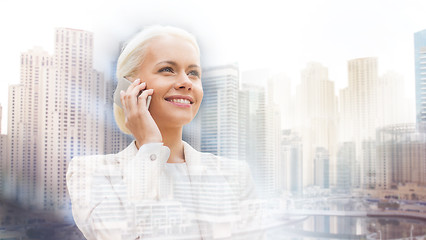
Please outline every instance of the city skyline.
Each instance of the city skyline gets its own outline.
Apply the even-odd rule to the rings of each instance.
[[[18,83],[19,71],[15,64],[19,62],[19,52],[23,52],[37,45],[52,53],[53,39],[49,33],[56,27],[70,27],[93,31],[100,43],[95,48],[95,68],[109,75],[106,71],[117,51],[116,43],[125,39],[143,26],[153,24],[173,24],[186,28],[195,34],[200,41],[204,66],[220,65],[238,61],[242,71],[251,69],[266,68],[285,73],[291,80],[293,89],[300,80],[300,72],[307,62],[314,61],[319,62],[329,69],[330,80],[336,83],[336,91],[347,86],[346,64],[348,60],[360,57],[379,57],[379,75],[390,69],[402,75],[409,94],[414,89],[413,38],[412,33],[424,29],[424,17],[420,10],[426,8],[426,3],[419,1],[413,1],[409,3],[395,2],[386,2],[386,9],[381,8],[382,2],[356,1],[343,4],[336,1],[325,1],[321,3],[314,1],[280,4],[268,1],[260,3],[244,3],[246,11],[233,12],[239,7],[239,1],[232,2],[230,6],[226,8],[220,3],[213,4],[204,2],[184,1],[179,4],[166,1],[152,2],[141,2],[141,8],[135,7],[130,10],[126,8],[126,3],[117,7],[106,3],[102,12],[96,10],[98,2],[85,4],[83,9],[80,1],[66,6],[74,10],[63,13],[63,8],[54,2],[44,1],[51,7],[46,8],[41,4],[25,3],[28,7],[23,9],[11,2],[2,2],[2,9],[9,9],[2,17],[2,25],[12,21],[14,26],[4,25],[5,32],[13,33],[15,28],[21,29],[13,37],[1,39],[2,55],[0,67],[7,80],[1,82],[0,89],[7,89],[7,85]],[[7,102],[4,91],[0,96],[0,101],[7,116]],[[255,20],[249,10],[259,10],[260,16],[266,16]],[[191,16],[180,17],[181,9],[190,9]],[[220,13],[226,17],[220,20],[214,17],[205,17]],[[75,18],[67,13],[80,12],[81,18]],[[90,11],[95,11],[98,17],[94,20]],[[165,14],[158,9],[164,5],[171,7],[162,10]],[[356,18],[360,12],[364,18],[360,21]],[[6,130],[6,121],[3,121],[3,134]],[[22,10],[23,14],[12,14]],[[272,22],[272,16],[278,20]],[[386,18],[386,24],[380,20]],[[136,4],[129,1],[128,5]]]
[[[301,83],[297,85],[296,95],[280,96],[286,89],[288,83],[286,75],[265,75],[263,70],[241,71],[237,63],[205,69],[204,101],[195,124],[186,129],[186,137],[204,152],[209,152],[218,156],[245,161],[250,167],[262,200],[280,195],[281,200],[296,200],[288,195],[305,196],[328,193],[331,198],[335,193],[344,192],[348,194],[359,191],[375,198],[393,197],[399,193],[391,192],[410,183],[414,189],[424,189],[426,182],[422,169],[426,169],[426,159],[424,155],[426,144],[426,134],[417,131],[414,121],[408,123],[401,117],[408,104],[401,93],[402,77],[391,72],[380,75],[377,68],[379,60],[374,57],[352,59],[348,61],[349,84],[338,98],[335,93],[334,82],[330,80],[327,67],[317,62],[309,62],[302,70]],[[5,153],[4,140],[8,141],[7,157],[1,159],[0,166],[1,176],[5,182],[4,196],[30,208],[51,211],[69,210],[64,177],[68,162],[72,157],[107,153],[123,149],[129,142],[111,123],[113,78],[104,78],[104,73],[93,68],[93,50],[97,40],[90,31],[58,27],[55,31],[55,51],[52,55],[37,46],[21,54],[21,83],[9,86],[10,122],[10,134],[5,138],[2,134],[2,153]],[[400,190],[404,200],[425,200],[426,196],[419,190],[413,194]],[[286,120],[289,124],[286,131],[281,131],[280,118],[291,113],[295,116]],[[325,231],[331,231],[336,224],[324,219]],[[238,168],[219,164],[233,176]],[[283,98],[292,103],[287,106],[278,105]],[[77,178],[78,184],[84,186],[88,183]],[[111,62],[109,71],[114,71],[115,63]],[[86,169],[95,169],[97,164],[92,165]],[[404,156],[404,161],[399,161],[399,155]],[[411,175],[413,165],[417,171]],[[261,82],[267,82],[266,86],[261,86]],[[381,137],[375,137],[377,131]]]
[[[269,188],[268,194],[272,194],[284,179],[268,177],[278,173],[273,170],[280,165],[279,129],[290,129],[299,135],[303,146],[302,162],[303,175],[302,186],[314,185],[318,182],[336,186],[338,144],[348,141],[355,142],[356,161],[351,174],[355,178],[351,180],[354,187],[376,186],[376,173],[377,169],[375,156],[366,157],[374,147],[375,131],[390,124],[407,123],[406,119],[398,117],[408,107],[402,96],[396,97],[404,89],[400,87],[402,79],[398,75],[388,74],[378,77],[378,59],[372,57],[353,59],[348,62],[350,82],[339,100],[335,94],[333,82],[329,80],[328,69],[319,63],[308,63],[302,73],[302,82],[297,87],[296,94],[288,97],[291,106],[283,113],[275,95],[287,85],[281,82],[287,78],[282,75],[265,77],[262,70],[240,72],[238,64],[217,66],[205,70],[205,96],[196,125],[187,129],[188,139],[203,151],[234,159],[241,157],[256,169],[262,169],[263,173],[254,174],[264,189]],[[8,126],[9,130],[11,166],[5,165],[1,168],[11,167],[11,185],[9,191],[11,195],[23,196],[27,200],[37,198],[33,192],[14,192],[15,185],[20,184],[18,179],[21,174],[25,177],[24,186],[15,189],[35,189],[37,184],[33,180],[41,173],[36,172],[38,158],[52,159],[63,155],[62,164],[54,164],[62,172],[70,157],[90,153],[106,153],[120,150],[128,141],[120,134],[115,133],[110,114],[100,114],[100,107],[111,103],[110,95],[112,91],[114,79],[104,79],[104,73],[93,69],[93,56],[94,42],[93,33],[78,29],[56,28],[55,54],[51,55],[37,46],[21,55],[21,83],[9,87],[9,103],[12,107],[10,119],[14,120]],[[85,136],[97,145],[89,148],[85,139],[81,140],[80,131],[82,127],[101,130],[105,128],[104,135],[92,134]],[[317,162],[327,165],[327,180],[315,176],[314,167]],[[280,127],[280,117],[289,113],[294,113],[293,125]],[[59,150],[55,153],[39,152],[37,144],[39,137],[46,147]],[[66,136],[54,140],[51,135],[52,131]],[[268,82],[266,89],[258,83],[264,81]],[[42,102],[47,102],[45,107],[38,106]],[[106,141],[106,136],[113,136],[110,141]],[[45,128],[40,128],[41,122],[45,122]],[[343,129],[340,138],[337,129]],[[245,138],[257,140],[245,142]],[[62,151],[58,144],[63,144],[64,150]],[[80,149],[80,142],[86,146]],[[201,132],[212,133],[207,136]],[[240,145],[231,146],[238,141]],[[67,99],[58,99],[59,95]],[[380,113],[389,113],[378,117]]]

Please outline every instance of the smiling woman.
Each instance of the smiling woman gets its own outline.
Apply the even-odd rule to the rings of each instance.
[[[261,226],[253,182],[248,165],[241,161],[221,158],[211,154],[198,152],[182,139],[182,127],[192,121],[197,113],[203,97],[199,48],[195,38],[184,30],[172,27],[155,26],[143,30],[130,41],[120,55],[117,67],[117,78],[126,78],[132,82],[129,87],[120,93],[121,107],[114,103],[114,112],[117,124],[122,131],[132,135],[136,139],[127,148],[116,154],[94,156],[76,157],[71,161],[67,174],[67,184],[72,202],[73,215],[77,225],[87,239],[205,239],[226,238],[259,239],[264,237],[257,227]],[[151,101],[149,107],[146,99],[151,95]]]

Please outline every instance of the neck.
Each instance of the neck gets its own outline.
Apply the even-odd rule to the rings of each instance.
[[[172,128],[159,127],[160,131],[161,132],[164,146],[167,146],[170,150],[170,156],[167,162],[170,163],[180,163],[185,162],[184,151],[184,149],[182,139],[182,127]]]

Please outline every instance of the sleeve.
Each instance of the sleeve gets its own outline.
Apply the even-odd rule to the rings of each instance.
[[[155,201],[158,197],[158,188],[160,173],[170,154],[170,150],[161,143],[150,143],[142,146],[133,157],[132,155],[125,156],[113,155],[99,156],[77,157],[73,158],[69,165],[67,173],[67,185],[72,205],[72,213],[77,226],[88,240],[127,239],[137,239],[137,237],[133,222],[135,220],[134,207],[135,202],[139,201],[144,202]]]

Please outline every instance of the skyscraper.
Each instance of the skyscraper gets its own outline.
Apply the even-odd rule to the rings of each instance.
[[[41,119],[46,131],[42,131],[42,141],[48,150],[41,154],[39,161],[45,163],[40,172],[43,185],[43,209],[64,209],[69,207],[66,187],[66,173],[68,162],[75,156],[79,155],[102,154],[104,145],[104,124],[103,118],[105,93],[102,74],[93,69],[93,33],[76,29],[58,28],[55,33],[55,45],[54,62],[56,78],[53,76],[45,79],[45,88],[41,92],[45,93],[44,99],[47,105],[42,110],[43,114]]]
[[[9,109],[10,157],[8,169],[9,175],[9,195],[23,205],[32,208],[47,210],[69,210],[70,205],[67,197],[66,174],[68,163],[73,156],[79,155],[102,154],[104,149],[104,133],[103,116],[105,94],[103,76],[92,68],[93,62],[93,34],[86,31],[64,28],[57,28],[55,34],[55,54],[51,56],[40,48],[35,48],[21,55],[21,84],[9,87]]]
[[[348,86],[350,93],[350,97],[353,102],[353,116],[355,120],[356,137],[358,141],[375,138],[375,134],[377,123],[377,95],[378,73],[378,63],[377,58],[372,57],[368,58],[359,58],[348,61]]]
[[[337,99],[334,90],[334,82],[330,81],[328,75],[328,69],[319,63],[312,62],[307,64],[306,68],[301,71],[301,84],[297,86],[296,99],[296,106],[295,111],[296,115],[295,128],[299,133],[302,139],[303,151],[303,187],[314,184],[314,162],[316,148],[321,147],[327,150],[329,155],[329,165],[330,183],[334,184],[336,150],[337,146]]]
[[[200,107],[201,127],[201,151],[213,153],[218,156],[224,156],[233,159],[238,159],[238,103],[239,69],[236,64],[231,64],[205,69],[203,72],[203,82],[204,96]]]
[[[323,188],[329,188],[329,156],[328,152],[325,148],[321,147],[319,147],[315,150],[314,169],[314,184]]]
[[[294,196],[299,196],[303,195],[303,155],[301,139],[296,133],[289,130],[282,130],[281,135],[282,135],[281,142],[281,159],[283,163],[279,172],[282,177],[282,183],[285,191],[291,192]]]
[[[4,184],[5,175],[5,171],[7,160],[7,135],[1,134],[1,130],[2,114],[2,107],[0,104],[0,196],[3,196],[4,192],[3,190],[4,188],[3,184]]]
[[[275,91],[278,84],[279,78],[274,78],[270,77],[267,70],[263,69],[242,72],[239,96],[239,132],[240,152],[241,156],[245,156],[246,161],[250,164],[255,181],[258,185],[258,192],[264,197],[271,196],[279,190],[281,180],[278,174],[278,166],[280,163],[280,141],[281,137],[280,114],[280,110],[278,104],[278,98]]]
[[[281,133],[282,125],[281,116],[282,118],[279,95],[284,94],[275,90],[283,87],[279,82],[279,79],[270,77],[267,81],[266,92],[266,102],[265,106],[266,120],[266,128],[267,150],[267,158],[272,160],[273,164],[273,171],[270,172],[274,177],[272,188],[274,192],[278,192],[283,189],[279,187],[282,177],[278,176],[279,172],[279,166],[283,166],[283,162],[281,158],[281,140],[282,136]]]
[[[352,177],[352,173],[351,169],[356,169],[355,164],[356,164],[355,157],[355,146],[353,142],[343,142],[339,147],[337,155],[337,179],[336,190],[340,193],[350,193],[351,189]]]
[[[414,34],[414,40],[415,74],[416,98],[416,113],[417,123],[426,123],[426,29]]]
[[[9,86],[9,111],[8,132],[10,135],[10,145],[8,171],[8,188],[6,194],[14,200],[27,207],[36,207],[40,200],[40,188],[41,180],[38,175],[38,172],[41,168],[41,163],[38,159],[42,152],[47,152],[47,146],[40,145],[40,134],[44,128],[40,124],[41,115],[46,109],[48,99],[44,98],[45,93],[41,90],[47,85],[43,82],[45,78],[54,77],[53,68],[53,58],[45,51],[40,48],[35,48],[21,54],[21,79],[20,84]]]
[[[363,142],[368,141],[370,144],[375,138],[378,116],[377,107],[378,96],[377,92],[378,78],[378,67],[377,58],[370,57],[368,58],[359,58],[348,61],[348,86],[340,93],[344,93],[342,104],[341,112],[345,113],[345,117],[341,120],[348,120],[351,122],[341,122],[341,124],[348,126],[351,133],[351,139],[344,138],[345,141],[355,141],[356,162],[356,169],[352,169],[352,175],[353,179],[352,183],[354,187],[360,186],[365,187],[375,181],[370,174],[376,170],[368,168],[375,166],[375,159],[370,158],[364,159],[365,156],[373,156],[370,154],[364,154],[363,150],[371,149]]]
[[[268,133],[267,124],[266,102],[265,89],[262,87],[243,83],[240,93],[242,98],[240,107],[246,111],[240,111],[241,121],[241,125],[239,129],[240,137],[240,151],[245,157],[252,169],[253,176],[255,181],[258,185],[258,192],[263,196],[271,195],[275,189],[275,182],[276,159],[274,159],[272,145],[273,147],[273,141]]]

